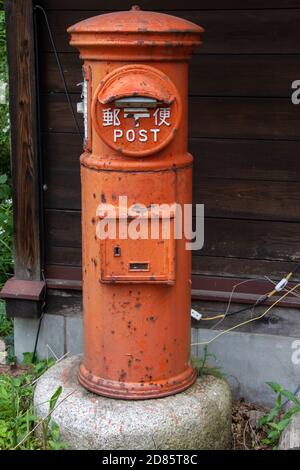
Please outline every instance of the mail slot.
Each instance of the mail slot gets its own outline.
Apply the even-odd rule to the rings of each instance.
[[[133,272],[149,272],[150,270],[150,263],[143,263],[140,262],[136,263],[129,263],[129,270]]]
[[[85,149],[81,159],[83,256],[84,352],[79,378],[81,384],[94,393],[119,399],[137,399],[158,398],[183,391],[195,382],[196,376],[190,361],[191,252],[187,251],[185,236],[179,237],[178,221],[185,205],[192,204],[192,157],[188,152],[188,63],[194,49],[200,45],[202,28],[182,19],[162,14],[141,11],[137,6],[129,11],[110,13],[86,20],[70,28],[71,45],[79,49],[84,65],[84,93]]]

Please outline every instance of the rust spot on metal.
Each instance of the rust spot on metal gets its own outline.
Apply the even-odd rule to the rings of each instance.
[[[123,369],[122,369],[120,373],[119,380],[119,382],[124,382],[126,380],[127,374]]]
[[[156,322],[157,318],[158,317],[152,316],[151,316],[147,318],[147,321],[154,323]]]

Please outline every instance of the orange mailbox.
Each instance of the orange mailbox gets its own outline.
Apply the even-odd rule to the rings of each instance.
[[[69,29],[71,44],[79,49],[84,62],[84,78],[85,151],[81,158],[82,190],[84,335],[84,357],[79,374],[80,383],[89,390],[100,395],[123,399],[147,399],[175,394],[189,387],[197,378],[190,361],[191,254],[186,249],[186,238],[177,236],[176,209],[192,203],[192,156],[187,152],[188,130],[188,62],[194,48],[200,45],[201,28],[187,21],[163,14],[142,11],[136,6],[130,11],[102,15],[81,22]],[[168,225],[167,236],[163,232]]]

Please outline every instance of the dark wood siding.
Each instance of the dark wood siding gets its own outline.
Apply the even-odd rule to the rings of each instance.
[[[266,274],[277,278],[290,269],[300,257],[300,109],[291,103],[291,82],[300,78],[300,0],[250,0],[198,0],[174,1],[142,0],[138,3],[144,9],[162,11],[189,19],[205,27],[204,45],[194,56],[191,66],[190,83],[190,149],[195,157],[194,186],[194,203],[205,203],[206,209],[205,247],[194,255],[193,268],[196,281],[202,276],[238,278],[259,277]],[[81,249],[79,156],[81,152],[81,142],[69,111],[52,49],[42,16],[40,16],[38,37],[41,93],[41,118],[44,170],[44,183],[48,188],[44,198],[46,253],[46,260],[50,278],[57,273],[62,277],[80,279]],[[81,64],[77,53],[69,46],[66,28],[73,23],[108,10],[130,9],[132,2],[117,0],[107,2],[99,0],[72,1],[67,0],[38,1],[47,11],[74,106],[79,99],[78,84],[81,80]]]

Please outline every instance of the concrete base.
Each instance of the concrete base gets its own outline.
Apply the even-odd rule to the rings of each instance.
[[[40,380],[37,386],[34,399],[37,415],[41,418],[45,418],[50,410],[48,401],[59,386],[63,385],[63,394],[60,399],[61,404],[57,408],[53,415],[53,420],[59,425],[64,442],[68,443],[72,449],[81,450],[179,450],[228,449],[231,444],[231,390],[225,381],[209,376],[197,381],[189,390],[174,396],[160,399],[144,401],[124,401],[110,399],[94,395],[88,392],[79,385],[77,377],[81,356],[76,356],[60,363],[47,372]],[[71,393],[67,400],[62,400]]]

